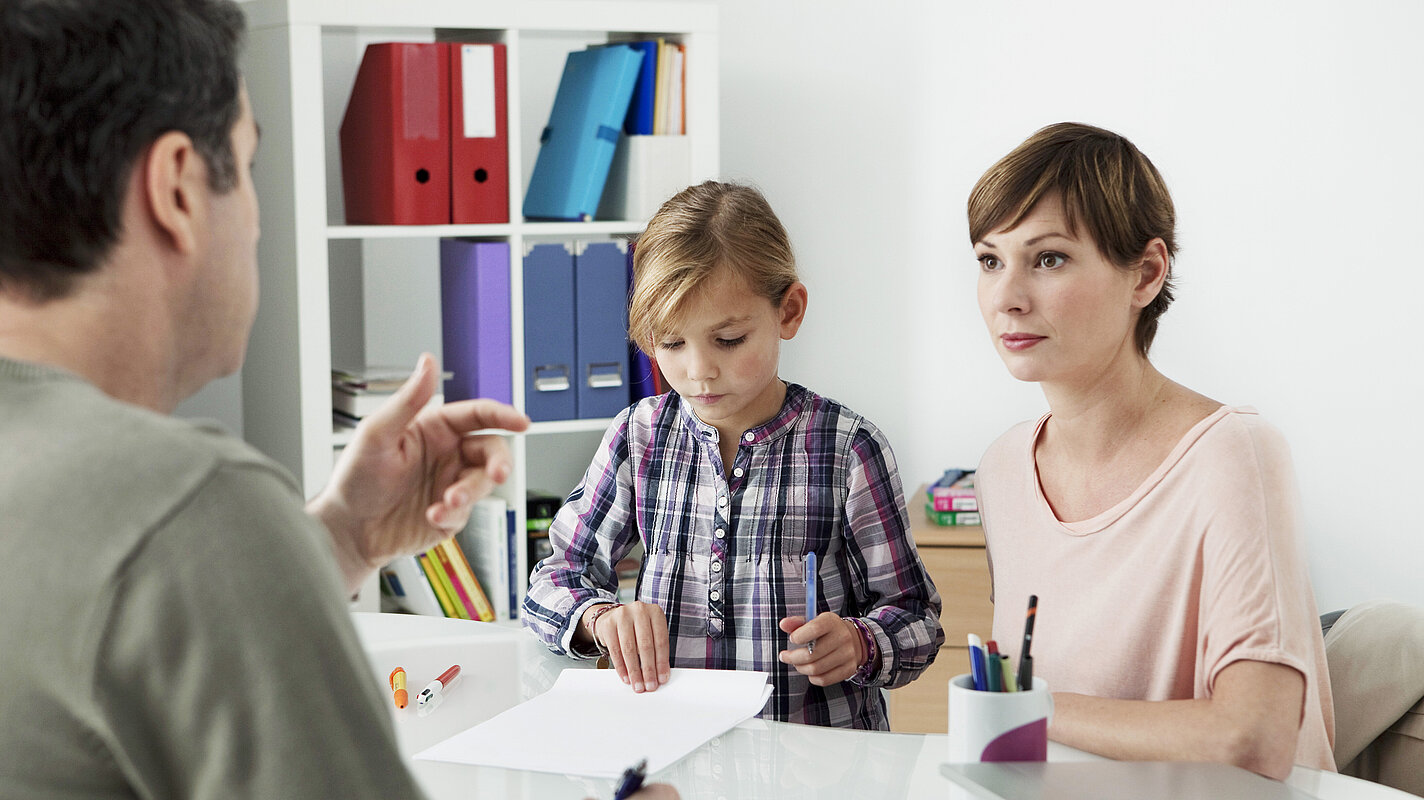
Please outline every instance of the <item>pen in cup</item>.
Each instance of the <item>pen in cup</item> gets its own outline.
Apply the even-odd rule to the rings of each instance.
[[[1029,598],[1026,616],[1024,637],[1020,655],[1017,678],[1017,684],[1021,691],[1030,691],[1033,686],[1032,658],[1030,653],[1033,629],[1036,616],[1037,596],[1032,594]]]

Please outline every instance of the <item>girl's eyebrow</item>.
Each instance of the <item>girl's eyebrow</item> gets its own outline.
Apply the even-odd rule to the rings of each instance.
[[[752,315],[745,315],[740,317],[729,317],[711,326],[707,330],[711,332],[719,331],[729,327],[752,320]]]

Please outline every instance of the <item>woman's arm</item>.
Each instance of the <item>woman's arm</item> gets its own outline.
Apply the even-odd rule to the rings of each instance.
[[[1232,663],[1218,674],[1211,698],[1160,702],[1112,699],[1065,693],[1054,693],[1055,708],[1049,731],[1050,738],[1067,745],[1115,759],[1144,760],[1211,761],[1236,765],[1275,779],[1285,779],[1293,766],[1304,705],[1305,679],[1298,670],[1280,664],[1245,660]]]

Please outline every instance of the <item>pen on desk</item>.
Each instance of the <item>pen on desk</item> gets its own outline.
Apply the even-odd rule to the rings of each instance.
[[[974,689],[981,691],[987,691],[986,661],[982,641],[978,635],[971,633],[967,636],[971,663],[971,673]]]
[[[460,677],[460,666],[457,664],[450,667],[436,679],[430,682],[417,696],[417,706],[424,713],[431,711],[443,701],[445,692],[449,690]]]
[[[1021,691],[1031,691],[1033,686],[1032,658],[1030,653],[1033,629],[1036,616],[1037,596],[1032,594],[1029,598],[1025,624],[1025,631],[1020,656],[1017,678],[1017,685]]]
[[[806,596],[806,611],[805,618],[808,623],[816,617],[817,599],[817,560],[815,551],[807,553],[806,564],[805,584]],[[807,643],[808,653],[814,654],[814,640]]]
[[[625,800],[641,788],[646,775],[647,759],[642,759],[638,763],[624,771],[615,789],[614,800]]]
[[[390,686],[393,691],[393,697],[396,707],[402,709],[406,707],[408,703],[408,698],[406,672],[402,667],[397,666],[390,675],[389,680]]]

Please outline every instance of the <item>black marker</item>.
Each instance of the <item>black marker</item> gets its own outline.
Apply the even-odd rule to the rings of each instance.
[[[1032,659],[1030,653],[1032,634],[1036,614],[1037,596],[1032,594],[1029,598],[1025,624],[1025,629],[1017,676],[1018,687],[1020,691],[1030,691],[1033,687]]]

